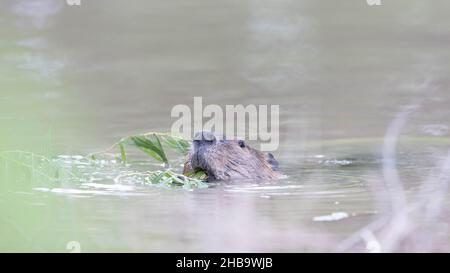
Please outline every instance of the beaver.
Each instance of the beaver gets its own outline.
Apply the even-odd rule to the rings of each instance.
[[[208,181],[221,180],[252,179],[275,179],[283,176],[279,171],[279,164],[272,154],[259,151],[249,146],[242,140],[235,140],[237,139],[228,140],[223,137],[217,137],[214,133],[207,131],[201,131],[196,134],[192,146],[185,163],[183,171],[184,175],[198,171],[204,171],[208,177]]]

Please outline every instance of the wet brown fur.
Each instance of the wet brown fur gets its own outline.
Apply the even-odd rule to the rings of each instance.
[[[241,141],[235,140],[228,140],[226,141],[215,141],[200,152],[195,150],[194,145],[188,156],[184,166],[184,172],[185,174],[200,170],[205,171],[208,175],[209,180],[223,180],[246,179],[273,179],[283,177],[278,171],[278,163],[270,153],[262,152],[248,146]]]

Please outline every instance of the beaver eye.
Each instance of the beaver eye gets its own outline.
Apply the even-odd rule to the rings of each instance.
[[[245,148],[245,142],[243,140],[239,140],[238,143],[238,144],[241,148]]]

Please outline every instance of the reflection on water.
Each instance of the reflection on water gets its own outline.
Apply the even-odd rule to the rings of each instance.
[[[80,241],[82,251],[332,251],[425,250],[448,251],[449,226],[447,219],[441,219],[448,208],[448,202],[430,202],[438,188],[444,195],[439,198],[447,199],[445,159],[449,145],[449,66],[447,1],[434,1],[433,6],[417,1],[397,1],[378,7],[367,6],[364,1],[229,1],[219,4],[191,1],[162,2],[156,1],[82,1],[81,7],[71,7],[58,0],[0,1],[0,57],[0,150],[30,150],[50,156],[61,165],[73,167],[82,178],[45,182],[38,180],[42,173],[27,177],[0,159],[5,171],[0,174],[0,251],[65,251],[69,241]],[[280,148],[275,154],[288,178],[272,182],[250,181],[211,184],[209,188],[190,190],[150,186],[132,174],[160,167],[153,162],[144,160],[126,166],[113,159],[93,161],[78,155],[104,149],[124,136],[147,131],[168,131],[171,125],[170,110],[176,104],[192,105],[193,96],[201,96],[206,104],[280,104]],[[416,106],[403,127],[395,165],[411,206],[405,219],[394,222],[402,231],[384,228],[390,224],[390,192],[384,190],[385,175],[382,146],[386,130],[404,105]],[[405,239],[397,245],[377,245],[385,236]],[[436,234],[426,244],[424,234]],[[438,216],[428,211],[442,211]]]

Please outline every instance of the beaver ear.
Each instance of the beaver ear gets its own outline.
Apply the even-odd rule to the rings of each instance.
[[[272,153],[267,153],[267,162],[271,165],[272,169],[272,170],[277,171],[279,171],[279,164],[277,160],[275,158]]]
[[[241,148],[245,148],[246,146],[244,141],[242,140],[238,140],[238,144]]]

